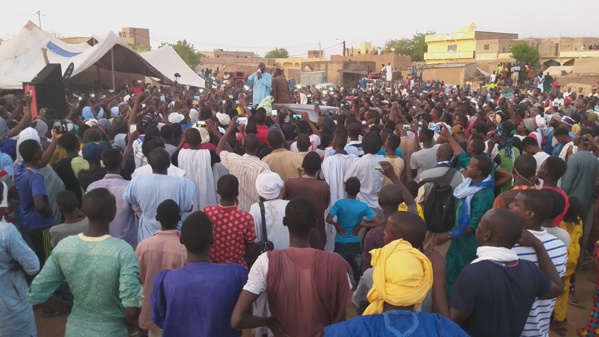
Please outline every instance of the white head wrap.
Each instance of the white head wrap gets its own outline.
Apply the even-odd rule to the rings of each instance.
[[[257,177],[256,182],[256,188],[259,196],[267,200],[277,199],[284,184],[278,173],[267,171],[262,173]]]

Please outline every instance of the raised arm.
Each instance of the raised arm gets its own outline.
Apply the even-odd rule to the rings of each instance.
[[[54,152],[55,151],[58,144],[59,140],[62,136],[62,134],[57,134],[54,128],[52,128],[52,140],[49,145],[47,149],[44,152],[41,159],[38,164],[40,168],[44,167],[49,163]]]
[[[31,123],[31,104],[32,98],[28,94],[25,99],[26,103],[25,102],[24,108],[22,105],[22,109],[24,109],[24,112],[23,116],[17,125],[8,133],[7,138],[11,138],[16,136]]]
[[[418,215],[417,206],[414,198],[411,194],[403,184],[398,176],[395,174],[393,166],[387,161],[382,161],[378,163],[383,167],[381,172],[395,184],[399,187],[401,191],[402,197],[408,208],[408,211]]]
[[[235,130],[237,117],[233,117],[230,121],[229,125],[225,133],[220,139],[217,146],[215,151],[218,156],[220,156],[221,152],[224,150],[229,151],[233,151],[228,143],[228,139],[233,131]]]
[[[450,134],[448,128],[446,124],[442,123],[440,135],[444,137],[444,138],[448,140],[448,142],[452,148],[455,157],[456,157],[463,152],[462,148],[458,143]]]
[[[321,135],[318,129],[310,119],[308,113],[304,112],[302,115],[303,120],[307,122],[311,128],[312,134],[316,135],[320,137]]]

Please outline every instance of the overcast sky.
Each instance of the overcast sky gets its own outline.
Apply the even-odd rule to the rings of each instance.
[[[440,33],[450,33],[473,22],[478,26],[478,30],[517,33],[522,37],[579,36],[592,36],[596,18],[588,0],[557,1],[553,0],[539,1],[505,0],[496,2],[464,0],[452,2],[446,1],[391,1],[375,0],[359,1],[351,0],[342,2],[309,0],[291,1],[262,0],[256,1],[198,1],[194,3],[186,1],[138,2],[134,7],[130,1],[103,0],[94,3],[70,0],[53,1],[41,0],[28,0],[26,6],[10,6],[0,13],[0,37],[5,39],[18,33],[29,19],[38,24],[37,10],[41,10],[42,29],[64,36],[102,36],[111,30],[117,33],[123,27],[149,28],[152,48],[157,48],[161,42],[173,43],[181,39],[187,39],[199,50],[223,49],[228,50],[251,51],[263,54],[276,47],[286,47],[292,56],[305,56],[308,49],[319,49],[319,41],[327,56],[341,53],[341,41],[346,39],[347,47],[358,47],[360,42],[370,41],[376,46],[383,46],[386,40],[411,36],[415,33],[430,30]]]

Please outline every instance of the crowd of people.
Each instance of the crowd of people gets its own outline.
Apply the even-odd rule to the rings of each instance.
[[[158,88],[140,84],[116,93],[96,91],[73,101],[64,118],[44,108],[31,112],[31,97],[0,99],[0,215],[0,280],[4,286],[0,290],[0,336],[37,336],[34,309],[49,317],[68,314],[65,336],[236,336],[251,329],[256,336],[548,336],[550,330],[566,336],[568,304],[576,300],[576,272],[579,264],[599,261],[595,244],[599,239],[599,212],[595,197],[599,167],[599,95],[575,93],[544,92],[539,88],[451,89],[436,81],[425,89],[407,81],[391,91],[373,88],[294,89],[279,70],[270,75],[263,64],[247,79],[252,88]],[[576,332],[581,336],[598,336],[599,277],[588,323]],[[291,101],[312,105],[315,114],[300,113],[283,104]],[[339,114],[324,114],[320,106],[338,106]],[[347,318],[349,302],[358,316]]]

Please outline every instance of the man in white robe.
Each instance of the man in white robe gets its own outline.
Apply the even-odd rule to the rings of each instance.
[[[217,205],[216,185],[212,168],[210,150],[202,150],[200,147],[202,140],[199,130],[194,127],[185,130],[185,140],[189,145],[191,149],[181,149],[178,155],[178,163],[179,167],[187,172],[187,178],[194,182],[196,189],[196,200],[192,212],[200,210],[207,206]]]
[[[353,163],[357,160],[357,156],[348,154],[343,150],[347,141],[347,136],[342,133],[336,135],[334,139],[334,146],[335,154],[327,157],[323,162],[322,167],[322,171],[325,181],[329,184],[331,192],[331,200],[325,214],[329,213],[330,209],[335,202],[340,199],[346,198],[344,179],[345,175]],[[325,251],[334,251],[335,235],[336,231],[334,226],[326,226],[327,244],[326,242]]]

